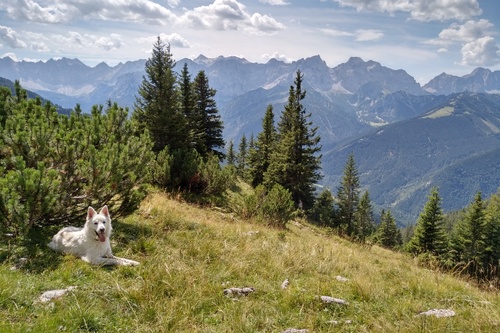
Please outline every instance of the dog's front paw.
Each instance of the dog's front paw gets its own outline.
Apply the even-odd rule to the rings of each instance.
[[[123,261],[123,265],[128,266],[136,266],[140,265],[140,263],[136,261],[128,259],[127,259]]]

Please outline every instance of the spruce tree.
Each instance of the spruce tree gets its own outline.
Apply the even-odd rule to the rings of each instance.
[[[448,241],[444,229],[444,221],[441,206],[441,199],[437,188],[433,188],[429,196],[426,204],[418,219],[413,236],[408,245],[408,249],[415,254],[424,253],[429,253],[436,256],[444,254],[448,247]]]
[[[370,200],[368,191],[365,191],[361,197],[355,216],[355,228],[354,235],[360,242],[364,243],[367,237],[373,233],[375,228],[374,225],[373,209]]]
[[[312,208],[314,201],[315,184],[321,177],[319,172],[321,159],[319,143],[320,138],[316,133],[318,127],[312,127],[312,123],[309,119],[312,115],[307,113],[302,103],[306,95],[306,91],[302,89],[303,75],[299,70],[296,74],[294,85],[290,86],[288,102],[285,106],[278,124],[278,135],[276,148],[272,153],[269,167],[264,176],[266,187],[270,188],[274,184],[279,184],[290,191],[295,205],[307,209]]]
[[[225,144],[223,137],[223,123],[219,114],[214,97],[216,93],[215,89],[210,88],[208,78],[202,69],[197,75],[193,83],[193,89],[195,102],[194,117],[194,125],[200,126],[200,128],[194,128],[196,148],[200,155],[205,157],[209,154],[215,154],[221,161],[224,157],[224,154],[221,150]]]
[[[452,239],[452,248],[455,254],[455,258],[458,262],[468,266],[469,273],[473,274],[478,273],[478,271],[482,265],[486,249],[485,234],[486,229],[485,210],[481,192],[478,192],[475,197],[473,202],[466,209],[465,215],[454,227]]]
[[[153,47],[151,58],[147,60],[145,68],[146,74],[139,89],[133,116],[144,127],[148,129],[154,143],[153,150],[156,154],[168,146],[170,151],[174,151],[178,149],[187,149],[189,142],[189,138],[185,116],[181,111],[179,93],[176,76],[173,70],[175,62],[170,51],[170,45],[165,45],[159,36]]]
[[[238,175],[244,178],[246,178],[248,163],[247,159],[248,147],[247,139],[245,134],[243,134],[240,140],[239,147],[238,145],[239,150],[237,156],[237,171]]]
[[[234,166],[236,162],[236,157],[234,149],[234,144],[232,140],[230,140],[229,143],[227,150],[226,159],[228,165]]]
[[[350,154],[344,168],[343,177],[340,185],[337,190],[338,208],[336,217],[338,226],[350,236],[353,236],[355,232],[355,228],[356,212],[358,208],[360,186],[358,174],[353,154]]]
[[[185,117],[187,121],[187,126],[189,129],[189,137],[190,145],[195,149],[197,142],[201,141],[200,136],[203,136],[201,119],[197,115],[195,111],[195,98],[193,89],[193,85],[191,81],[191,76],[189,72],[187,63],[184,63],[180,76],[179,81],[180,107],[181,112]]]
[[[259,133],[251,151],[249,155],[250,180],[253,187],[256,187],[264,182],[264,176],[269,166],[272,153],[276,143],[276,138],[277,134],[274,122],[273,106],[268,104],[262,123],[262,132]]]
[[[485,239],[485,252],[483,265],[491,277],[492,274],[499,271],[500,267],[500,192],[492,196],[489,201],[486,208],[486,218],[485,233],[487,236]]]
[[[394,219],[390,210],[387,211],[383,210],[381,214],[381,220],[379,225],[377,229],[376,235],[377,243],[386,248],[393,249],[397,246],[401,245],[402,241],[402,238],[400,230],[397,227],[395,219]]]
[[[321,226],[332,227],[334,226],[335,209],[334,208],[334,199],[332,193],[329,189],[324,189],[318,196],[315,201],[313,207],[311,214],[311,218]]]

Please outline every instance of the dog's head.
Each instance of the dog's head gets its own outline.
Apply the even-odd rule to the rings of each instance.
[[[95,233],[96,240],[101,242],[105,242],[110,237],[112,228],[111,224],[111,220],[108,208],[106,204],[100,211],[98,214],[92,207],[88,207],[87,219],[86,223],[87,225],[87,229],[92,230],[89,232]]]

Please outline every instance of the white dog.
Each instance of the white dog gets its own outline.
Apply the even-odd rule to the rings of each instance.
[[[112,228],[108,207],[104,206],[98,214],[93,208],[89,206],[87,216],[86,222],[83,228],[69,227],[65,227],[56,234],[48,245],[52,249],[63,253],[72,254],[91,264],[98,265],[140,265],[135,261],[123,258],[115,257],[112,253],[110,239]]]

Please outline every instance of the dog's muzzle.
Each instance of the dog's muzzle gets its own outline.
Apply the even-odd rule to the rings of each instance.
[[[106,239],[105,230],[100,230],[99,232],[95,231],[95,232],[97,236],[99,241],[101,242],[105,242]]]

